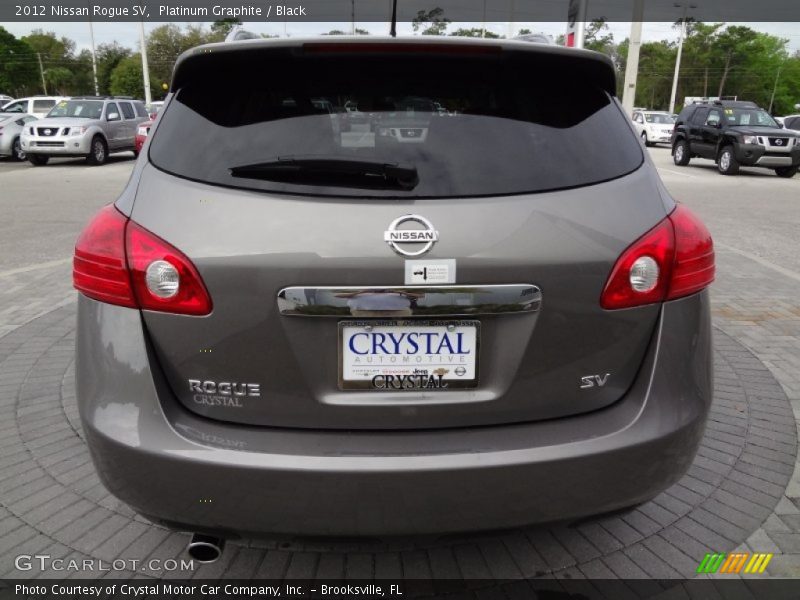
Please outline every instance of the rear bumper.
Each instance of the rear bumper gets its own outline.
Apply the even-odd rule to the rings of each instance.
[[[139,312],[80,298],[77,355],[77,391],[83,425],[97,470],[108,489],[141,513],[181,529],[232,535],[264,532],[303,535],[396,535],[502,528],[605,512],[647,500],[677,480],[691,463],[700,440],[712,395],[711,336],[707,291],[663,306],[662,316],[638,378],[626,396],[611,407],[583,415],[527,424],[429,431],[355,432],[276,429],[219,423],[191,414],[172,398],[159,372],[152,367]]]

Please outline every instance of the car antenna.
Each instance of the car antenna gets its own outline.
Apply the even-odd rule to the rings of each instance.
[[[397,10],[397,0],[392,0],[392,12],[390,32],[390,36],[396,38],[396,32]]]

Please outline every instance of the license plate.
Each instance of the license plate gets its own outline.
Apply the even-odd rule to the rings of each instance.
[[[339,323],[339,387],[344,390],[407,391],[441,391],[476,387],[478,382],[478,361],[480,322],[475,320],[421,321],[344,321]]]

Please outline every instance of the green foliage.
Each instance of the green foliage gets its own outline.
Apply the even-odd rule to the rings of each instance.
[[[37,59],[31,47],[23,41],[17,39],[4,28],[0,26],[0,93],[16,96],[22,96],[35,90],[39,76]]]
[[[423,35],[444,35],[451,20],[445,17],[443,9],[437,6],[429,11],[422,10],[418,11],[417,15],[412,19],[412,26],[414,33],[419,32]]]
[[[681,109],[685,96],[735,96],[739,99],[754,101],[768,110],[772,99],[772,113],[778,115],[796,112],[793,105],[800,101],[800,52],[790,57],[787,50],[788,40],[754,30],[745,26],[726,26],[720,23],[708,24],[687,20],[687,36],[684,42],[676,99],[676,110]],[[658,42],[646,42],[641,45],[635,105],[654,109],[667,110],[669,104],[677,52],[677,42],[663,40]],[[628,48],[628,39],[618,44],[609,46],[601,50],[615,58],[619,71],[618,90],[620,94]]]
[[[135,98],[144,98],[143,74],[142,69],[141,56],[137,54],[123,59],[119,63],[112,72],[110,78],[110,93],[113,95],[131,96]]]
[[[192,23],[183,29],[174,24],[170,23],[158,27],[152,30],[148,36],[147,41],[148,63],[151,81],[155,84],[153,99],[163,98],[165,94],[160,87],[162,83],[170,83],[172,71],[179,55],[193,47],[210,42],[219,41],[219,36],[227,25],[218,25],[216,30],[207,30],[203,27]]]
[[[223,41],[231,30],[236,26],[241,25],[241,20],[234,18],[226,18],[213,22],[210,28],[209,41]]]
[[[99,94],[106,95],[111,93],[111,75],[122,60],[131,56],[131,50],[122,46],[116,42],[108,44],[101,44],[96,48],[97,71]]]
[[[483,37],[489,39],[499,39],[503,37],[488,30],[484,30],[481,28],[476,27],[471,29],[461,28],[454,31],[449,34],[451,36],[468,37],[479,38]]]

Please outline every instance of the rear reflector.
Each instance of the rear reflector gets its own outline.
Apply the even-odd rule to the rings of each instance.
[[[112,204],[100,210],[81,234],[76,244],[73,263],[73,280],[75,288],[90,298],[115,305],[179,314],[204,315],[211,313],[212,303],[202,279],[191,261],[180,251],[120,213]]]
[[[678,204],[672,213],[625,250],[614,265],[601,296],[600,303],[605,310],[627,308],[671,300],[687,296],[703,289],[713,282],[715,273],[713,241],[705,225],[685,206]]]

